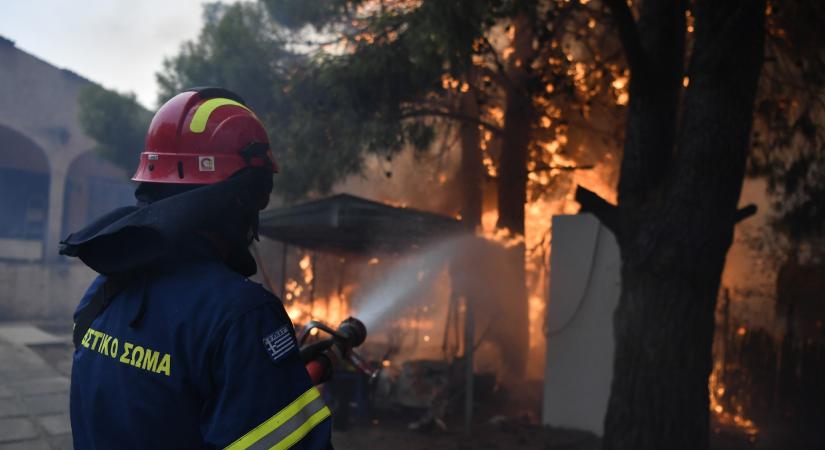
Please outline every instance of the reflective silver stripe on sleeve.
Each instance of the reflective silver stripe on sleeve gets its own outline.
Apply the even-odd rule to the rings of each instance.
[[[288,420],[253,444],[248,448],[251,450],[258,450],[276,448],[287,448],[302,438],[312,430],[317,423],[312,423],[310,419],[325,408],[327,411],[323,418],[329,417],[329,411],[322,397],[318,396]],[[279,446],[279,444],[285,443],[285,440],[298,431],[297,439],[286,447]]]

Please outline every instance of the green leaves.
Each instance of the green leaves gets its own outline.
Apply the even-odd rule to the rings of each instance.
[[[822,3],[816,0],[803,0],[795,2],[771,2],[767,19],[768,38],[766,48],[766,62],[763,67],[759,95],[756,103],[754,129],[751,141],[752,149],[749,161],[750,175],[765,178],[774,203],[773,228],[796,240],[821,237],[825,223],[825,149],[825,127],[821,126],[825,107],[825,30],[821,25],[825,15]]]
[[[360,42],[351,51],[337,54],[322,52],[297,53],[288,49],[293,48],[295,34],[287,36],[285,29],[310,25],[318,27],[344,20],[349,9],[357,6],[360,2],[327,1],[317,2],[267,1],[262,4],[240,3],[231,5],[211,4],[206,7],[207,21],[197,41],[185,43],[177,55],[165,61],[163,70],[157,75],[161,102],[187,87],[205,85],[222,86],[237,92],[246,100],[267,126],[275,155],[284,171],[276,178],[276,187],[287,199],[294,200],[312,193],[327,193],[339,180],[362,171],[364,156],[370,153],[391,156],[399,151],[408,143],[419,149],[427,147],[434,133],[427,126],[402,121],[402,105],[437,87],[443,64],[442,58],[429,56],[432,46],[418,46],[414,53],[405,38],[387,39],[374,45]],[[366,27],[400,26],[400,16],[380,15]]]
[[[278,33],[271,25],[265,11],[259,4],[242,2],[231,5],[213,4],[208,7],[207,21],[196,41],[184,43],[177,55],[164,61],[163,70],[157,74],[159,89],[159,104],[185,89],[197,86],[218,86],[227,88],[240,94],[254,110],[264,115],[277,109],[277,93],[284,84],[285,75],[283,66],[291,57]]]
[[[363,2],[359,1],[337,0],[316,0],[309,2],[302,0],[262,0],[274,20],[289,28],[296,29],[309,25],[319,29],[336,20],[340,20],[340,17],[352,8]]]
[[[427,0],[420,2],[365,2],[361,0],[265,0],[230,4],[210,3],[204,6],[205,23],[197,39],[183,44],[177,54],[167,59],[158,74],[159,104],[181,91],[194,86],[221,86],[239,93],[264,122],[283,171],[276,179],[276,188],[288,199],[297,199],[312,193],[325,194],[341,179],[362,172],[364,158],[370,154],[390,158],[408,146],[421,153],[428,150],[440,122],[454,120],[489,122],[485,114],[501,110],[508,85],[506,67],[506,44],[491,45],[486,38],[504,40],[507,28],[500,26],[525,7],[538,11],[533,3],[518,6],[510,1],[472,0]],[[132,167],[138,151],[133,145],[107,138],[107,151],[125,167]],[[471,78],[484,117],[468,117],[459,111],[459,96],[470,89]],[[546,91],[541,73],[530,73],[531,78],[516,88],[530,91],[530,97],[538,102]],[[143,136],[145,129],[127,120],[131,135]],[[536,61],[547,59],[548,55],[539,52]],[[564,85],[552,76],[558,86],[555,97]],[[550,43],[541,41],[536,44],[549,49]],[[533,21],[543,21],[537,11]],[[547,68],[534,64],[536,72]],[[112,117],[123,116],[117,110]]]
[[[131,174],[137,166],[139,155],[144,146],[146,131],[151,120],[152,115],[137,102],[134,94],[121,94],[104,88],[98,85],[90,84],[83,89],[79,96],[79,117],[80,123],[86,133],[96,141],[98,146],[95,150],[104,157]]]

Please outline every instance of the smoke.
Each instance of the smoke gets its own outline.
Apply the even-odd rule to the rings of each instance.
[[[432,285],[451,257],[456,254],[461,238],[454,238],[433,245],[424,251],[409,256],[396,264],[386,272],[379,283],[368,286],[364,289],[362,298],[357,308],[356,315],[362,320],[369,330],[381,330],[387,323],[386,318],[399,314],[403,309],[421,302],[425,296],[421,293]]]
[[[477,369],[502,373],[509,363],[508,356],[519,352],[523,344],[514,331],[528,326],[523,317],[517,317],[517,309],[511,305],[519,278],[513,263],[512,253],[499,244],[468,234],[440,241],[421,250],[390,261],[382,260],[380,266],[365,270],[377,271],[376,276],[361,276],[359,287],[352,297],[353,315],[364,322],[370,333],[369,341],[380,346],[400,336],[404,344],[398,355],[401,359],[436,358],[449,357],[463,353],[464,301],[472,304],[475,320],[475,336],[472,343],[480,350],[476,355]],[[448,312],[451,298],[457,302],[452,315]]]
[[[453,185],[460,156],[458,149],[453,147],[434,148],[432,152],[424,155],[415,153],[412,149],[407,148],[390,160],[374,155],[365,157],[365,169],[362,175],[351,176],[334,187],[334,192],[343,192],[397,206],[411,207],[453,217],[460,210],[460,188]]]

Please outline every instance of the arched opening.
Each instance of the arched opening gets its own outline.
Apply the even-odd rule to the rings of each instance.
[[[118,207],[134,204],[134,185],[130,182],[127,174],[121,169],[103,159],[93,152],[89,150],[77,158],[70,164],[67,175],[64,202],[62,227],[64,236],[81,228],[98,218]]]
[[[14,129],[0,125],[0,244],[0,259],[35,260],[42,259],[48,210],[49,186],[50,179],[48,162],[45,152],[33,141]]]

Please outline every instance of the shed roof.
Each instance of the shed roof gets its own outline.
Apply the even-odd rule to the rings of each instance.
[[[338,194],[333,196],[292,206],[263,211],[260,216],[260,234],[273,239],[312,250],[366,254],[373,253],[397,253],[421,247],[428,242],[465,231],[462,222],[451,217],[405,208],[395,207],[347,194]]]

